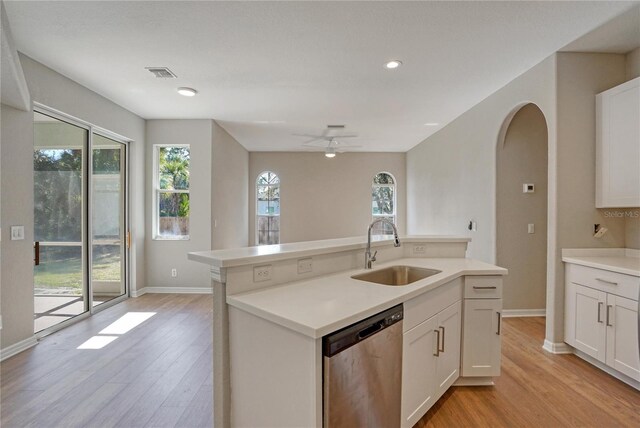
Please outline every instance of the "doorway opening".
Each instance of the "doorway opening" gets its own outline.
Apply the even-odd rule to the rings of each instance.
[[[547,253],[548,131],[544,113],[534,104],[530,103],[521,107],[506,119],[497,145],[496,158],[497,171],[496,178],[496,258],[497,264],[509,270],[509,275],[504,278],[503,304],[505,316],[544,316],[546,307]]]

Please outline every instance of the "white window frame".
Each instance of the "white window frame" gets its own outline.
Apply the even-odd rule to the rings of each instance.
[[[266,185],[261,185],[257,182],[263,174],[268,173],[274,174],[278,179],[277,185],[267,185],[271,187],[276,187],[280,188],[281,182],[280,175],[270,170],[266,170],[261,172],[256,176],[254,189],[255,193],[255,246],[270,245],[280,245],[280,240],[281,224],[279,221],[280,227],[278,231],[278,244],[259,244],[259,217],[280,217],[280,213],[276,215],[265,215],[259,214],[258,193],[258,187]],[[281,210],[281,201],[280,203],[280,212]]]
[[[372,179],[372,184],[371,191],[375,188],[379,188],[386,187],[391,188],[393,192],[393,214],[373,214],[373,208],[371,208],[372,221],[378,218],[387,218],[391,217],[393,218],[392,222],[397,225],[397,181],[395,177],[392,173],[385,171],[381,171],[376,173]],[[374,178],[380,174],[386,174],[390,176],[393,180],[393,184],[378,184],[374,183]],[[370,202],[373,203],[373,199],[371,196]]]
[[[153,240],[180,241],[190,240],[191,222],[189,220],[189,234],[178,236],[168,236],[160,235],[159,230],[160,221],[159,220],[159,211],[160,193],[184,193],[189,194],[189,210],[191,214],[191,206],[192,202],[190,194],[191,181],[189,181],[189,189],[185,190],[174,190],[160,189],[159,164],[160,148],[183,147],[189,148],[190,160],[191,158],[191,151],[190,144],[153,144],[153,186],[154,190],[153,195],[153,218],[152,222],[153,232]],[[191,169],[191,161],[189,164],[189,169]]]

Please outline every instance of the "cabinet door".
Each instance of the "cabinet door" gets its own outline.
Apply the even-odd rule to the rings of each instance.
[[[606,364],[615,369],[636,380],[640,381],[640,359],[638,345],[638,302],[636,301],[609,294],[607,296],[607,305],[605,317],[606,327],[606,338],[607,342],[606,353]]]
[[[596,99],[597,113],[596,168],[596,207],[640,207],[640,169],[637,164],[640,157],[640,77],[599,94]]]
[[[462,359],[462,377],[491,377],[500,375],[501,351],[501,321],[502,299],[464,299],[464,325]]]
[[[436,399],[440,397],[455,381],[459,377],[460,361],[460,347],[461,333],[460,329],[461,323],[461,302],[459,301],[438,314],[438,328],[440,331],[440,349],[437,359],[437,369],[436,373],[437,379],[437,384]]]
[[[565,318],[566,318],[566,341],[575,348],[605,363],[606,341],[605,319],[606,305],[606,293],[570,282],[567,286],[566,300],[567,299]]]
[[[438,316],[436,315],[403,334],[402,398],[402,427],[412,427],[435,402],[436,381],[436,367],[438,339],[439,332],[438,327]]]

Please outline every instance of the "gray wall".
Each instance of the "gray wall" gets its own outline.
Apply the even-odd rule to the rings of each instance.
[[[627,211],[633,216],[626,217],[625,226],[625,246],[628,248],[640,249],[640,214],[638,217],[632,217],[640,213],[640,209]],[[640,46],[626,55],[626,80],[630,80],[640,76]]]
[[[146,226],[146,275],[148,287],[187,287],[210,288],[210,277],[208,268],[204,265],[187,261],[187,253],[191,251],[202,251],[211,249],[210,237],[211,233],[211,134],[212,120],[148,120],[146,126],[147,148],[146,176],[147,184],[146,201],[147,205]],[[154,151],[152,147],[157,144],[190,144],[190,240],[155,240],[153,236],[153,163]],[[173,278],[170,273],[173,268],[177,269],[177,277]]]
[[[552,56],[497,91],[411,150],[407,154],[407,229],[409,234],[447,234],[471,236],[472,240],[467,256],[489,262],[495,262],[496,253],[495,226],[496,146],[505,123],[525,104],[534,103],[542,110],[548,124],[551,146],[555,145],[555,57]],[[470,220],[477,221],[477,231],[469,231],[467,227]]]
[[[33,176],[31,172],[33,167],[33,113],[14,109],[2,104],[0,114],[0,132],[3,140],[0,147],[1,155],[0,178],[2,185],[0,208],[0,224],[2,228],[0,280],[1,288],[1,311],[3,322],[0,345],[3,349],[33,335],[33,315],[34,311],[33,278]],[[11,225],[25,225],[25,240],[10,241],[10,229]]]
[[[535,105],[529,104],[518,111],[510,123],[503,143],[498,142],[497,153],[497,264],[508,269],[510,274],[504,278],[503,305],[504,309],[544,309],[546,292],[547,213],[547,166],[548,162],[547,127],[543,114]],[[535,193],[523,193],[522,186],[525,182],[535,184]],[[528,224],[534,224],[535,233],[528,234]]]
[[[2,238],[1,283],[3,328],[0,346],[4,348],[32,336],[33,332],[33,159],[33,112],[17,110],[3,106],[1,122],[2,130],[2,196],[1,211]],[[32,100],[119,134],[131,140],[130,151],[131,181],[131,226],[132,234],[131,285],[134,290],[144,284],[144,193],[144,120],[75,82],[21,54],[20,59]],[[25,225],[25,241],[9,241],[10,225]]]
[[[249,240],[252,245],[255,241],[255,183],[258,175],[265,170],[274,171],[281,179],[281,243],[365,235],[371,219],[371,188],[373,177],[380,171],[390,172],[397,179],[397,223],[401,233],[405,232],[406,194],[406,160],[405,153],[342,153],[330,160],[321,153],[279,152],[250,152],[249,157]]]
[[[249,241],[248,234],[249,209],[248,204],[249,164],[249,152],[213,120],[212,123],[212,152],[211,167],[212,171],[211,182],[211,221],[212,225],[211,238],[211,249],[235,248],[247,246]]]

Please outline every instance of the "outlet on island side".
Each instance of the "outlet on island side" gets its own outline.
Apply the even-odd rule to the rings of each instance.
[[[258,266],[254,267],[254,282],[259,282],[271,280],[272,274],[272,265],[266,265],[262,266]]]
[[[312,272],[312,259],[310,258],[305,258],[303,259],[299,259],[297,263],[297,273],[300,274],[305,273]]]

